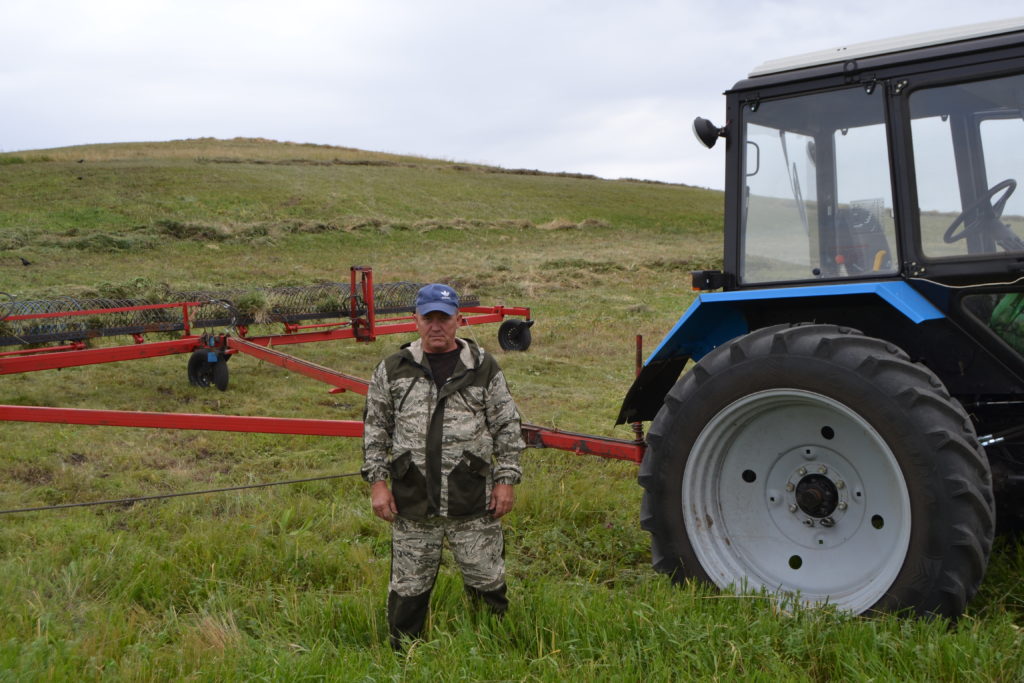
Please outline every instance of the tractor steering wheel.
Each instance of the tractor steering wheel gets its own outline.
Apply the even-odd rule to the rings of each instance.
[[[1017,183],[1015,179],[1007,179],[996,184],[983,195],[966,207],[949,226],[944,233],[944,241],[949,244],[963,239],[970,233],[981,229],[992,222],[998,222],[998,218],[1002,215],[1006,202],[1016,189]],[[984,205],[988,205],[992,214],[970,224],[965,223],[966,216]],[[992,203],[992,198],[1002,190],[1007,190],[998,201]],[[955,230],[964,222],[964,227],[959,231]]]

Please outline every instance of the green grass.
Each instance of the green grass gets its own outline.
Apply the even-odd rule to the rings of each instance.
[[[506,526],[512,609],[502,623],[469,611],[450,561],[440,573],[427,640],[397,658],[385,645],[384,603],[389,561],[388,527],[371,515],[365,485],[356,478],[131,505],[0,516],[0,680],[120,679],[533,680],[839,679],[1018,680],[1023,676],[1024,554],[1014,542],[999,545],[981,592],[959,623],[852,617],[827,610],[778,610],[764,596],[728,597],[695,585],[676,588],[651,570],[647,535],[639,529],[636,465],[536,449],[524,455],[525,480]],[[340,149],[245,140],[201,141],[19,152],[19,164],[0,159],[0,291],[24,297],[138,289],[309,283],[347,278],[348,265],[370,264],[378,282],[448,280],[475,291],[485,303],[530,306],[537,321],[528,353],[501,353],[490,325],[466,330],[499,356],[527,422],[630,439],[630,429],[612,425],[633,373],[635,333],[650,350],[690,302],[688,269],[720,265],[721,195],[689,187],[534,174]],[[344,439],[4,423],[0,507],[6,509],[355,472],[360,460],[358,441]],[[325,386],[246,357],[232,359],[228,392],[189,386],[183,356],[0,377],[3,403],[359,420],[362,397],[327,393]],[[389,336],[369,345],[346,342],[292,346],[285,351],[361,377],[407,336]]]

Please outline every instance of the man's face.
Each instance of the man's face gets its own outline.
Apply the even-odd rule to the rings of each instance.
[[[455,340],[456,332],[462,321],[461,313],[451,316],[439,311],[433,311],[423,315],[415,314],[415,319],[424,351],[428,353],[441,353],[454,350],[457,346]]]

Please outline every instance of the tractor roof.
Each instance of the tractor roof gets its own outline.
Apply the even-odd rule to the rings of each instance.
[[[995,21],[866,42],[779,59],[769,60],[752,70],[748,76],[752,78],[834,63],[847,63],[853,60],[892,54],[928,47],[954,44],[972,39],[1024,31],[1024,17]]]

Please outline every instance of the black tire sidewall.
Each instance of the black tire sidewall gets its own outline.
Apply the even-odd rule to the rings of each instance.
[[[502,322],[498,331],[498,339],[500,348],[506,351],[524,351],[528,349],[531,343],[532,337],[529,324],[521,320],[512,319]]]
[[[211,372],[213,385],[220,391],[226,391],[229,383],[229,371],[226,361],[228,357],[222,354],[218,354],[218,361],[213,366]]]
[[[212,378],[211,368],[208,359],[208,355],[209,351],[204,349],[196,349],[190,356],[187,365],[187,374],[191,384],[204,388],[209,386]]]

